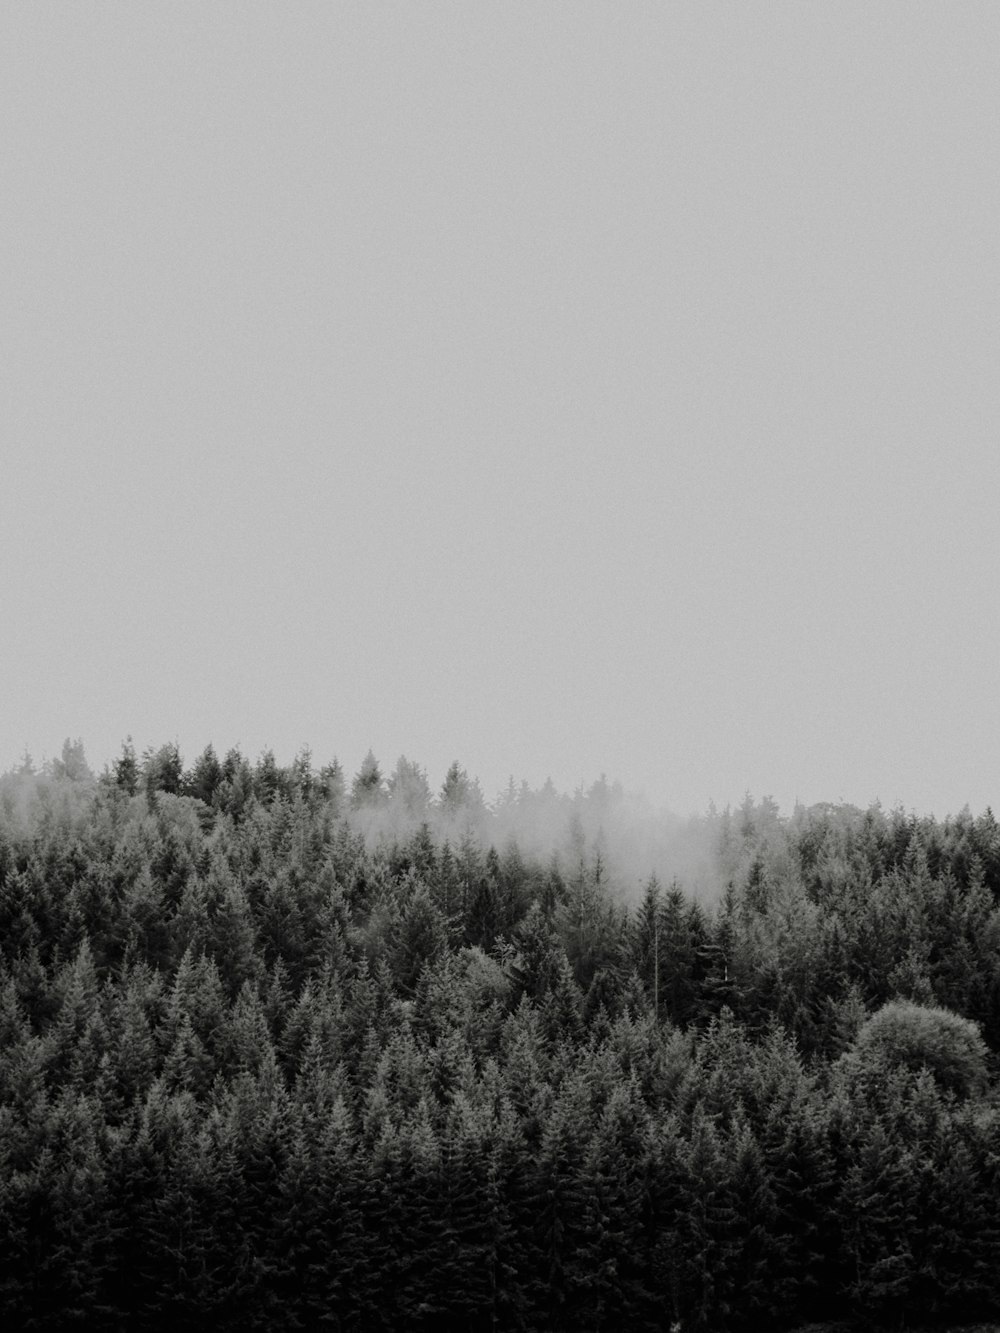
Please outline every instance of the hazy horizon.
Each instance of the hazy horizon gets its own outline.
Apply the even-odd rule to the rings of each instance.
[[[549,773],[535,783],[512,771],[503,783],[491,788],[456,756],[442,771],[428,769],[417,756],[398,754],[393,758],[376,754],[370,749],[355,761],[339,753],[319,754],[306,742],[287,754],[267,745],[252,753],[237,740],[232,746],[220,747],[210,740],[187,750],[174,738],[142,745],[129,733],[111,754],[92,755],[82,736],[67,736],[58,748],[38,753],[25,746],[15,761],[0,768],[0,776],[16,776],[24,771],[40,777],[61,771],[69,749],[72,764],[81,753],[94,781],[112,772],[129,749],[142,770],[163,748],[175,745],[186,775],[210,749],[221,763],[233,752],[253,768],[269,755],[280,769],[293,769],[296,761],[308,756],[313,774],[318,776],[325,765],[338,764],[347,793],[372,758],[378,766],[383,791],[390,790],[402,771],[404,781],[417,775],[426,786],[430,810],[439,808],[450,770],[457,765],[463,781],[470,783],[487,814],[503,814],[511,802],[544,797],[559,805],[568,819],[582,802],[609,800],[635,818],[662,821],[674,831],[728,813],[736,815],[749,802],[755,808],[767,807],[784,820],[804,811],[829,805],[862,812],[878,808],[888,815],[900,810],[906,815],[944,820],[968,810],[978,817],[993,805],[974,806],[967,802],[946,811],[922,810],[899,801],[887,802],[877,795],[866,801],[822,797],[810,802],[797,798],[783,806],[771,792],[745,789],[737,799],[719,802],[710,796],[703,808],[677,809],[606,771],[568,786],[559,785]],[[588,831],[588,838],[599,831],[600,820]],[[417,829],[420,818],[403,820]],[[391,836],[395,828],[391,820],[384,831]]]
[[[839,800],[946,815],[999,803],[992,752],[1000,732],[992,594],[998,570],[1000,295],[1000,13],[992,4],[678,5],[620,11],[597,5],[198,5],[181,0],[167,7],[34,5],[1,13],[0,353],[5,372],[0,401],[0,772],[80,737],[95,769],[112,760],[130,733],[138,750],[175,740],[188,764],[209,744],[289,761],[304,745],[353,774],[370,748],[388,772],[402,753],[424,766],[435,788],[456,759],[492,799],[513,779],[570,793],[604,775],[681,816],[771,795],[782,808]]]

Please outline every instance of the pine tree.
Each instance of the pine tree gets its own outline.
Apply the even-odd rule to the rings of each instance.
[[[534,1233],[540,1267],[535,1278],[547,1328],[568,1329],[579,1327],[589,1308],[592,1276],[585,1259],[586,1242],[594,1240],[594,1214],[587,1207],[584,1161],[590,1135],[589,1091],[583,1076],[568,1075],[546,1119],[533,1174],[537,1210]],[[583,1229],[590,1222],[589,1234]]]
[[[369,750],[352,782],[351,797],[351,805],[355,809],[380,805],[385,800],[386,794],[382,773],[374,754]]]
[[[677,1140],[669,1181],[670,1211],[663,1234],[670,1257],[672,1305],[685,1325],[690,1322],[696,1327],[716,1328],[726,1323],[735,1303],[734,1275],[727,1265],[727,1241],[733,1230],[735,1215],[729,1183],[729,1167],[715,1125],[700,1107],[696,1107],[687,1137]]]
[[[215,794],[223,778],[223,771],[213,746],[209,744],[195,763],[192,769],[185,779],[183,786],[186,793],[208,806],[212,806]]]
[[[593,1130],[582,1172],[586,1191],[584,1238],[580,1246],[580,1263],[591,1274],[588,1298],[589,1313],[584,1315],[594,1329],[619,1328],[639,1329],[659,1327],[658,1312],[648,1282],[648,1213],[647,1204],[653,1127],[635,1079],[618,1079]]]
[[[84,937],[72,962],[63,969],[58,982],[61,1000],[58,1016],[49,1034],[49,1077],[55,1081],[62,1081],[74,1075],[85,1084],[95,1076],[98,1062],[107,1040],[98,1006],[98,978],[88,938]]]
[[[911,1240],[916,1218],[919,1173],[913,1156],[908,1148],[892,1139],[878,1118],[870,1118],[855,1130],[855,1146],[845,1170],[835,1208],[840,1223],[842,1252],[846,1266],[846,1292],[857,1311],[870,1318],[902,1311],[906,1306],[915,1277]]]
[[[423,884],[419,884],[396,926],[390,941],[390,967],[400,994],[406,997],[414,995],[422,970],[443,955],[448,947],[448,931],[446,919],[435,905],[428,890]]]
[[[729,1164],[728,1198],[732,1213],[732,1223],[723,1241],[723,1262],[733,1293],[733,1320],[744,1328],[753,1329],[779,1322],[794,1305],[794,1293],[785,1286],[776,1288],[775,1277],[780,1272],[790,1237],[784,1233],[779,1207],[767,1162],[757,1138],[746,1119],[737,1117],[733,1122],[726,1147]]]
[[[660,1012],[660,979],[662,959],[660,936],[662,918],[660,885],[654,874],[647,882],[632,925],[632,957],[637,972],[652,1002],[653,1012],[658,1018]]]
[[[120,789],[130,796],[134,795],[138,789],[139,775],[139,767],[131,735],[123,743],[121,756],[114,764],[112,770],[115,782]]]

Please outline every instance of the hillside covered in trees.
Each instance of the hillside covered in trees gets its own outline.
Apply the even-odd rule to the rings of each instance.
[[[137,757],[130,744],[99,777],[71,743],[40,773],[27,761],[0,780],[0,1313],[4,1328],[606,1330],[794,1328],[810,1320],[954,1324],[987,1317],[1000,1306],[1000,827],[989,810],[938,821],[874,807],[799,807],[787,818],[768,799],[686,821],[657,816],[603,780],[573,797],[513,786],[491,806],[457,763],[434,794],[421,768],[403,758],[387,777],[370,754],[352,779],[303,753],[290,765],[207,750],[188,767],[173,745]]]

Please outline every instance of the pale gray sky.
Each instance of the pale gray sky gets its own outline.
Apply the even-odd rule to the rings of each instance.
[[[303,742],[354,772],[370,745],[388,769],[402,752],[426,766],[435,787],[457,757],[493,796],[510,774],[568,789],[606,773],[683,813],[770,792],[780,802],[876,798],[936,814],[1000,803],[997,581],[1000,563],[1000,6],[984,3],[467,4],[35,3],[0,9],[0,768],[29,748],[38,761],[78,734],[98,767],[132,734],[138,747],[176,739],[189,762],[207,743],[290,759]]]

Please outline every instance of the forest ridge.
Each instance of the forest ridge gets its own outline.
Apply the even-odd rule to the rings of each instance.
[[[744,1329],[850,1317],[893,1322],[987,1318],[1000,1304],[1000,828],[990,810],[937,819],[849,806],[800,807],[784,818],[769,799],[686,821],[658,815],[603,780],[571,797],[512,785],[491,807],[458,763],[433,796],[422,769],[402,758],[387,778],[371,754],[349,782],[336,762],[317,769],[306,750],[289,765],[208,749],[187,768],[175,746],[122,755],[96,777],[77,742],[38,773],[29,760],[0,779],[0,1309],[8,1328],[109,1328]]]

